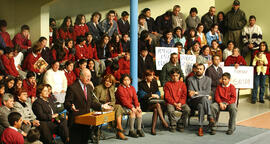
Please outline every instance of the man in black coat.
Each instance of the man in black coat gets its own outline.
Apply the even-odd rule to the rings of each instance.
[[[152,70],[156,69],[153,67],[155,66],[154,63],[153,58],[152,56],[148,54],[148,51],[146,47],[144,47],[140,49],[140,54],[138,58],[138,75],[140,79],[143,79],[143,76],[146,70],[148,69]]]
[[[93,86],[91,86],[91,75],[90,70],[86,69],[81,70],[81,71],[79,79],[72,84],[72,85],[68,87],[66,95],[64,104],[65,108],[69,111],[69,117],[68,124],[70,132],[70,144],[87,144],[90,134],[90,126],[77,124],[75,122],[75,117],[80,115],[85,114],[90,112],[90,108],[100,111],[103,109],[112,109],[110,108],[112,107],[108,106],[108,103],[101,105],[93,95]]]

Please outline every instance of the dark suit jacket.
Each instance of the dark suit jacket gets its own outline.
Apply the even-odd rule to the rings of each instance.
[[[53,113],[56,113],[56,109],[54,103],[50,100],[52,99],[48,99],[48,102],[43,100],[44,99],[39,98],[36,100],[35,101],[32,106],[32,109],[37,118],[37,120],[42,121],[46,121],[51,122],[52,118],[52,114],[51,109],[53,110]]]
[[[92,92],[93,90],[90,85],[87,85],[87,99],[86,101],[85,96],[81,86],[78,79],[72,85],[68,87],[66,94],[64,105],[65,109],[67,109],[69,112],[68,118],[69,116],[68,122],[69,126],[73,125],[74,121],[76,116],[88,113],[90,112],[90,108],[92,108],[96,110],[101,110],[101,104],[97,102],[97,100],[92,96]],[[73,110],[71,108],[73,103],[75,106],[79,111],[77,112],[71,111]]]
[[[102,28],[98,23],[97,27],[95,27],[92,21],[90,23],[89,21],[86,25],[88,26],[89,31],[92,35],[93,36],[93,40],[96,42],[100,40],[102,35]]]
[[[117,22],[119,29],[121,34],[129,34],[130,26],[128,21],[124,22],[126,23],[124,24],[122,19],[119,19]]]
[[[211,85],[211,89],[212,91],[216,89],[216,87],[220,84],[219,80],[221,79],[223,72],[223,70],[219,67],[218,66],[218,70],[217,72],[213,65],[210,66],[210,67],[206,69],[205,76],[209,76],[207,77],[211,78],[212,82]]]
[[[145,62],[140,54],[138,57],[138,74],[139,78],[141,78],[142,80],[144,72],[148,69],[154,70],[155,69],[154,64],[153,57],[148,54],[145,59]]]

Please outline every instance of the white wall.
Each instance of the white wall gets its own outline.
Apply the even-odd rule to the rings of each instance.
[[[130,11],[130,5],[129,0],[75,0],[77,1],[71,0],[59,0],[50,5],[50,17],[54,17],[57,21],[57,25],[60,26],[65,16],[71,16],[74,23],[77,14],[85,14],[86,16],[87,21],[89,21],[91,17],[91,14],[95,11],[99,11],[102,15],[102,19],[104,18],[106,14],[110,9],[115,9],[119,16],[120,16],[122,11]],[[147,7],[151,9],[152,15],[155,18],[168,10],[173,8],[173,6],[177,4],[181,6],[181,11],[187,16],[189,13],[191,7],[197,7],[198,11],[198,15],[201,16],[207,12],[208,12],[210,6],[214,6],[215,4],[215,0],[139,0],[139,12],[143,9]]]

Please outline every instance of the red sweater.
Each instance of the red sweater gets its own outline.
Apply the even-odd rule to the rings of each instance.
[[[69,72],[66,70],[64,70],[66,78],[67,78],[68,86],[72,85],[76,79],[76,76],[74,72],[73,71]]]
[[[120,85],[117,90],[116,93],[117,103],[124,107],[131,109],[132,109],[133,105],[135,108],[140,106],[140,102],[139,104],[135,88],[133,86],[127,87],[126,87],[122,85]]]
[[[87,54],[86,49],[87,49],[86,45],[81,46],[81,45],[78,44],[75,46],[76,52],[75,54],[76,60],[85,59],[87,58],[85,56],[87,55],[86,52]]]
[[[23,81],[23,88],[27,90],[28,97],[32,98],[30,97],[36,97],[36,88],[34,88],[34,86],[30,84],[30,82],[26,79],[24,80]]]
[[[215,97],[215,101],[218,103],[225,102],[229,104],[235,103],[236,101],[236,88],[231,84],[227,87],[223,87],[220,83],[216,89]]]
[[[72,60],[72,56],[69,56],[69,50],[65,48],[64,50],[65,54],[64,58],[59,62],[62,63],[64,61],[68,60]],[[52,52],[53,59],[56,61],[57,57],[57,54],[55,49],[53,49]]]
[[[71,33],[70,31],[66,31],[66,32],[62,29],[60,27],[58,32],[60,37],[61,38],[65,40],[68,39],[73,39],[74,35],[74,32]]]
[[[85,36],[85,33],[88,32],[89,32],[88,26],[85,24],[81,25],[74,25],[74,42],[78,36]]]
[[[117,81],[119,81],[121,77],[120,71],[118,70],[113,72],[110,67],[107,67],[105,71],[106,71],[106,74],[111,74],[115,77]]]
[[[80,71],[81,71],[80,68],[78,68],[78,67],[74,69],[74,72],[77,77],[79,77]]]
[[[18,33],[18,35],[17,33],[13,39],[13,44],[16,45],[16,44],[20,46],[20,48],[24,49],[28,49],[28,47],[31,47],[31,40],[29,40],[26,38],[20,33]]]
[[[29,53],[26,57],[22,66],[23,69],[26,70],[27,70],[38,73],[40,72],[39,70],[34,68],[34,65],[36,62],[41,56],[40,54],[37,54],[36,58],[33,53]]]
[[[1,142],[5,143],[6,144],[24,144],[24,139],[22,135],[23,134],[21,134],[17,131],[11,128],[6,128],[3,133],[1,137]]]
[[[232,56],[228,56],[224,63],[225,66],[234,66],[236,64],[242,65],[246,66],[247,64],[245,60],[242,56],[238,55],[240,56],[235,57],[231,55]]]
[[[90,43],[89,46],[86,47],[86,55],[87,59],[92,59],[99,60],[97,54],[96,46],[92,47]]]
[[[265,56],[266,55],[268,63],[266,73],[266,75],[269,75],[270,73],[269,74],[270,60],[270,53],[268,52],[264,52]],[[259,51],[260,50],[256,50],[253,54],[252,59],[252,61],[255,56]],[[257,73],[257,69],[255,68],[254,67],[254,72]],[[256,66],[257,66],[257,65],[256,64]]]
[[[166,102],[172,105],[175,103],[181,103],[182,105],[186,103],[187,95],[187,89],[185,83],[179,80],[180,81],[176,82],[168,81],[164,86],[164,94]]]
[[[8,47],[13,48],[14,46],[10,38],[10,36],[8,32],[0,32],[0,34],[2,37],[6,45],[6,47]]]
[[[125,60],[125,58],[122,58],[118,61],[120,74],[130,74],[130,60],[128,61]]]
[[[9,59],[6,55],[2,55],[1,58],[2,61],[5,68],[6,73],[15,77],[17,77],[19,74],[15,66],[14,59],[14,58]]]

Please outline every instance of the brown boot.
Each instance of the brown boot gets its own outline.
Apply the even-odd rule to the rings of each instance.
[[[201,126],[198,131],[198,136],[203,136],[203,128]]]
[[[122,140],[127,140],[128,138],[127,139],[123,133],[123,130],[117,129],[117,131],[116,138]]]

